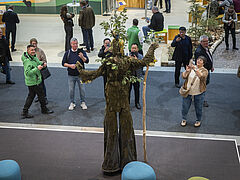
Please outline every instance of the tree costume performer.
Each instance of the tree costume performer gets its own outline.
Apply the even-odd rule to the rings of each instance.
[[[137,160],[137,156],[135,138],[132,117],[130,111],[130,107],[128,99],[129,97],[129,91],[130,83],[128,80],[128,74],[133,71],[142,67],[149,65],[149,63],[154,61],[154,52],[158,45],[157,43],[152,44],[144,58],[141,60],[136,59],[125,56],[123,50],[124,46],[123,41],[118,39],[117,36],[113,36],[115,37],[112,43],[112,48],[113,56],[104,60],[101,65],[98,69],[93,71],[89,71],[82,69],[82,65],[79,63],[76,64],[78,70],[81,78],[84,83],[91,81],[100,76],[106,76],[107,80],[105,89],[106,95],[106,103],[104,123],[104,161],[102,165],[102,170],[107,173],[113,173],[123,169],[126,164],[132,161]],[[119,131],[118,133],[117,113],[119,113]]]

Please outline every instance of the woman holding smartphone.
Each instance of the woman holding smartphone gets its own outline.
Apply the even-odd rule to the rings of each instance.
[[[208,74],[208,70],[203,67],[204,63],[208,60],[203,56],[199,56],[197,60],[197,64],[196,66],[191,63],[190,64],[186,66],[186,70],[182,75],[183,79],[185,79],[184,86],[183,84],[184,89],[188,89],[189,91],[187,97],[183,97],[182,106],[182,117],[181,126],[183,126],[183,127],[187,125],[187,115],[191,105],[192,100],[192,96],[194,99],[194,103],[196,115],[197,119],[194,125],[194,127],[198,127],[201,125],[202,111],[203,104],[204,100],[204,96],[206,89],[206,79]]]

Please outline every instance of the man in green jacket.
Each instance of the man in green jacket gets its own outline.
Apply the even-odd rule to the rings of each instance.
[[[22,59],[24,67],[25,84],[28,86],[29,93],[28,91],[28,96],[25,103],[22,114],[22,118],[33,118],[33,116],[28,113],[28,109],[29,109],[36,95],[37,94],[39,101],[41,105],[41,112],[44,114],[50,114],[54,112],[50,110],[46,107],[46,104],[44,96],[44,92],[42,82],[42,77],[40,71],[40,70],[44,68],[47,64],[40,61],[38,59],[36,56],[35,47],[32,45],[28,45],[27,48],[27,52],[24,52],[21,59]]]
[[[143,35],[139,28],[137,27],[138,25],[138,21],[137,19],[133,19],[133,26],[128,29],[127,31],[128,43],[128,48],[130,53],[131,51],[132,44],[137,44],[139,51],[137,52],[141,54],[142,56],[143,54],[142,48],[143,42]]]

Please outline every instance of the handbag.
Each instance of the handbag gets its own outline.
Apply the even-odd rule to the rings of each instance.
[[[187,89],[184,87],[184,85],[179,90],[180,95],[181,95],[186,98],[188,96],[191,86],[194,84],[195,81],[197,76],[195,75],[191,84],[191,86]],[[184,84],[185,84],[185,83]]]
[[[44,80],[51,76],[51,74],[46,66],[45,68],[41,69],[40,73],[41,73],[43,80]]]

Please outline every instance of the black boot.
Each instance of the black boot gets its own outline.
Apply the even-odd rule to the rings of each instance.
[[[28,113],[28,111],[23,112],[25,111],[23,111],[21,115],[22,119],[29,118],[33,118],[34,116]]]
[[[50,111],[47,107],[46,109],[42,109],[41,113],[42,111],[42,114],[51,114],[55,112],[51,110]]]

